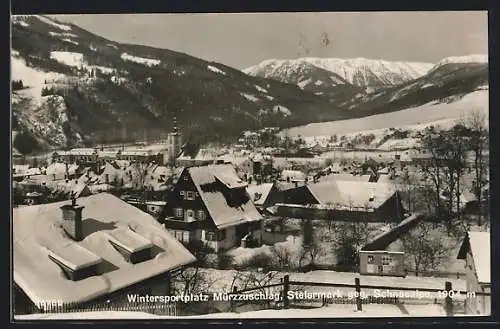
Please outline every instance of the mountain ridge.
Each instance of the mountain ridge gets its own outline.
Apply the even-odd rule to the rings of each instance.
[[[207,61],[175,51],[140,45],[118,43],[94,34],[75,25],[61,22],[41,16],[13,17],[11,63],[13,84],[12,101],[14,140],[14,147],[23,153],[44,149],[156,138],[163,139],[172,128],[172,117],[176,116],[185,135],[193,136],[201,142],[215,141],[224,143],[236,139],[242,130],[273,126],[286,128],[319,122],[349,119],[396,111],[433,101],[446,102],[488,85],[488,63],[470,63],[463,59],[433,64],[428,64],[413,69],[399,64],[388,70],[385,61],[379,61],[381,72],[360,75],[361,82],[373,78],[376,83],[368,85],[351,83],[356,76],[352,70],[342,75],[318,66],[314,58],[300,62],[289,62],[290,66],[281,66],[276,72],[287,78],[280,81],[272,77],[255,76],[220,63]],[[15,144],[18,139],[38,147],[30,151],[26,146]],[[405,73],[397,77],[399,68]],[[364,59],[358,58],[353,61],[359,63]]]

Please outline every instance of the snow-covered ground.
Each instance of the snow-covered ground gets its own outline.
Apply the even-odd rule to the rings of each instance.
[[[218,68],[214,66],[210,65],[208,65],[207,68],[211,71],[219,74],[226,75],[226,72],[225,72]]]
[[[438,62],[429,72],[433,71],[438,68],[444,65],[452,63],[488,63],[488,55],[486,54],[471,54],[473,55],[459,56],[453,56],[445,58]]]
[[[160,65],[161,61],[157,59],[147,58],[140,57],[131,55],[126,53],[122,53],[121,56],[122,60],[129,61],[148,66],[155,66]]]
[[[40,15],[36,15],[37,18],[41,21],[52,26],[64,31],[70,31],[71,29],[71,27],[69,25],[58,23],[46,17]]]
[[[30,96],[36,98],[41,97],[41,90],[45,85],[45,81],[54,81],[63,80],[67,78],[67,76],[63,74],[52,72],[46,72],[27,66],[25,60],[14,56],[11,56],[11,70],[12,80],[22,80],[24,86],[28,88],[15,92],[21,95]],[[15,50],[13,50],[14,55]]]
[[[304,89],[305,87],[306,86],[313,81],[311,80],[313,79],[309,78],[308,79],[301,81],[297,84],[301,89]]]
[[[254,95],[245,93],[240,93],[240,95],[244,97],[248,100],[254,102],[259,102],[257,101],[261,100]]]
[[[61,63],[69,66],[78,67],[83,66],[85,63],[84,57],[82,53],[71,52],[61,51],[52,51],[50,54],[50,58],[55,60]]]
[[[65,38],[61,40],[63,41],[77,45],[80,44],[76,41],[72,40],[68,38]]]
[[[215,313],[203,315],[191,316],[162,316],[141,312],[119,312],[115,311],[101,312],[82,312],[55,314],[40,314],[20,315],[15,317],[16,320],[79,320],[86,319],[90,320],[97,319],[118,319],[122,320],[133,319],[240,319],[267,319],[277,318],[281,319],[300,318],[306,319],[325,318],[352,318],[375,317],[437,317],[446,316],[446,312],[442,306],[437,304],[425,305],[404,305],[405,312],[395,305],[381,304],[371,304],[363,305],[363,311],[358,311],[354,308],[357,306],[350,304],[335,304],[313,309],[298,309],[266,310],[236,313]]]
[[[255,88],[259,91],[264,93],[268,93],[267,89],[264,88],[258,85],[254,85]]]
[[[295,137],[299,135],[304,137],[329,136],[335,134],[360,133],[376,132],[378,130],[386,128],[398,128],[416,129],[420,127],[424,128],[428,125],[453,125],[456,121],[466,117],[474,110],[482,110],[487,116],[489,109],[489,90],[479,90],[468,94],[456,102],[448,103],[441,103],[433,102],[399,111],[388,113],[379,114],[367,117],[345,120],[341,120],[328,122],[316,123],[290,128],[285,132],[291,137]]]
[[[52,32],[52,31],[48,33],[52,36],[59,37],[65,37],[76,38],[79,37],[75,34],[73,33],[61,32],[63,33],[56,32]]]

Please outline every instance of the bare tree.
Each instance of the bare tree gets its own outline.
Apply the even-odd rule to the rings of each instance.
[[[443,187],[442,176],[441,149],[442,141],[436,131],[432,128],[428,128],[422,137],[422,144],[424,149],[430,153],[431,158],[428,164],[424,165],[422,168],[424,174],[430,181],[433,187],[434,200],[434,204],[436,212],[437,217],[440,218],[441,216],[441,201],[440,197],[442,192]]]
[[[133,171],[132,174],[132,179],[133,185],[136,190],[140,192],[141,200],[140,200],[143,204],[146,200],[147,193],[146,186],[149,164],[143,161],[137,161],[132,164]]]
[[[321,253],[322,252],[321,248],[317,242],[318,241],[313,241],[312,243],[308,245],[304,245],[302,248],[299,260],[299,267],[302,267],[306,265],[305,263],[307,263],[307,265],[311,265],[314,266],[318,257]]]
[[[403,245],[406,253],[411,257],[416,277],[423,272],[436,270],[438,266],[447,256],[448,248],[444,245],[442,237],[433,233],[431,224],[424,222],[420,222],[415,228],[402,238]]]
[[[289,249],[282,245],[275,245],[271,247],[271,251],[276,264],[279,268],[289,268],[289,270],[292,266],[292,254]]]
[[[278,276],[279,272],[272,271],[267,273],[251,272],[243,272],[237,271],[234,276],[230,286],[231,292],[235,290],[243,290],[256,288],[251,292],[261,292],[264,294],[270,294],[272,288],[265,287],[268,285],[279,282]],[[267,303],[266,307],[270,307],[271,300],[268,299],[264,300],[259,300],[259,303],[265,302]]]
[[[474,156],[474,163],[473,168],[475,176],[473,190],[474,194],[480,205],[482,205],[482,200],[483,196],[482,191],[487,182],[486,178],[488,165],[485,160],[483,154],[484,150],[488,148],[488,137],[487,120],[485,114],[478,110],[472,112],[465,124],[471,131],[471,137],[469,141],[469,145],[473,152]],[[482,221],[482,209],[480,209],[478,220],[480,225]]]
[[[362,219],[363,220],[352,220],[334,223],[334,229],[337,233],[336,238],[333,242],[333,250],[337,258],[337,265],[348,267],[355,270],[359,265],[359,259],[358,254],[360,249],[368,242],[374,231],[373,227],[371,227],[367,221]],[[352,210],[352,201],[350,207]]]
[[[189,243],[186,247],[195,256],[197,260],[192,267],[185,268],[179,273],[175,279],[175,283],[174,288],[175,292],[185,294],[207,292],[213,285],[217,281],[208,277],[201,269],[207,262],[208,258],[212,251],[206,243],[195,241]]]

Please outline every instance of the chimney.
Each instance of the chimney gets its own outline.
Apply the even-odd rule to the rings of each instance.
[[[72,198],[72,204],[67,204],[60,207],[62,214],[62,226],[64,230],[73,240],[78,241],[83,240],[83,236],[82,227],[83,227],[82,220],[82,211],[84,207],[76,204],[76,200]]]

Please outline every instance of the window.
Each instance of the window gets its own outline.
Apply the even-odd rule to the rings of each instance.
[[[181,208],[175,208],[174,211],[175,217],[179,218],[183,218],[183,209]]]
[[[180,195],[183,196],[185,195],[185,191],[180,191]]]
[[[222,231],[205,231],[205,240],[208,241],[221,241],[225,240],[226,236],[226,234],[225,230],[220,230]]]
[[[189,241],[189,231],[177,230],[170,230],[170,232],[177,240],[181,242],[188,243]]]
[[[201,220],[205,220],[206,219],[206,215],[204,210],[198,210],[197,213],[197,219]]]
[[[374,257],[372,256],[368,256],[367,262],[369,263],[367,264],[373,264],[374,262]]]
[[[186,194],[186,199],[189,200],[193,200],[195,199],[195,195],[194,192],[191,191],[187,191]]]
[[[392,257],[388,256],[383,256],[382,259],[382,265],[389,265],[391,264],[393,260],[392,261]]]
[[[190,209],[186,210],[185,213],[186,221],[190,221],[194,220],[194,211]]]

